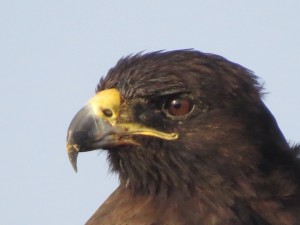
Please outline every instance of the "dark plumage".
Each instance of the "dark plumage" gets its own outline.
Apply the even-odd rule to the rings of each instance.
[[[79,151],[87,151],[101,148],[107,150],[112,171],[119,173],[120,185],[86,224],[91,225],[234,225],[300,225],[300,170],[297,155],[299,147],[289,147],[274,118],[261,99],[261,88],[252,72],[217,55],[207,54],[192,50],[180,50],[167,52],[156,52],[145,54],[138,54],[121,59],[98,84],[96,92],[101,94],[103,90],[117,90],[120,96],[120,102],[110,108],[110,103],[95,103],[101,114],[101,123],[107,132],[101,131],[101,135],[92,136],[82,131],[88,131],[87,125],[82,125],[82,115],[75,117],[70,127],[68,135],[68,151],[73,165]],[[99,120],[94,110],[93,120]],[[100,129],[98,125],[92,129]]]

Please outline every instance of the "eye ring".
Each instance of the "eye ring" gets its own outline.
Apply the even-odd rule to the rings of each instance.
[[[195,105],[191,98],[183,97],[172,97],[167,99],[166,99],[162,107],[162,109],[169,118],[174,119],[184,119],[190,115],[194,109],[195,107]]]

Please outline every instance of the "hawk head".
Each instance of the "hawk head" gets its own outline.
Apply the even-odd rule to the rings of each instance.
[[[147,194],[170,193],[184,190],[191,194],[195,189],[204,187],[216,189],[220,187],[230,191],[226,195],[234,195],[239,190],[243,190],[243,194],[251,195],[252,188],[255,184],[248,184],[247,180],[251,179],[255,182],[260,183],[265,175],[272,173],[274,167],[284,166],[295,161],[292,155],[283,150],[290,149],[288,145],[271,114],[262,101],[260,94],[261,88],[252,72],[245,68],[216,55],[203,53],[192,50],[180,50],[174,51],[132,55],[121,59],[114,68],[110,69],[106,77],[101,79],[97,87],[95,96],[76,114],[69,127],[67,138],[67,150],[72,164],[76,170],[77,153],[100,149],[106,150],[112,170],[119,174],[121,184],[136,193]]]

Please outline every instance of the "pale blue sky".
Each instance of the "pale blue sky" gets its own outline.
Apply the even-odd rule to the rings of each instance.
[[[0,132],[1,140],[0,173],[0,224],[25,225],[80,225],[84,223],[116,187],[118,183],[116,176],[109,175],[105,152],[100,153],[94,152],[79,155],[78,164],[79,170],[78,175],[74,173],[66,155],[65,146],[66,132],[71,119],[93,94],[99,78],[123,56],[132,53],[164,49],[194,48],[206,52],[219,54],[254,71],[261,79],[269,93],[266,97],[266,103],[275,116],[286,138],[294,143],[300,140],[299,130],[300,100],[300,4],[298,0],[276,1],[206,0],[184,1],[169,0],[161,1],[106,1],[50,0],[46,1],[30,0],[13,0],[0,2],[0,79],[1,101]]]

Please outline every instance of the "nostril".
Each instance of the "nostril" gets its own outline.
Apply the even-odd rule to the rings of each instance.
[[[108,117],[112,117],[113,113],[110,109],[103,109],[102,111],[104,115]]]

